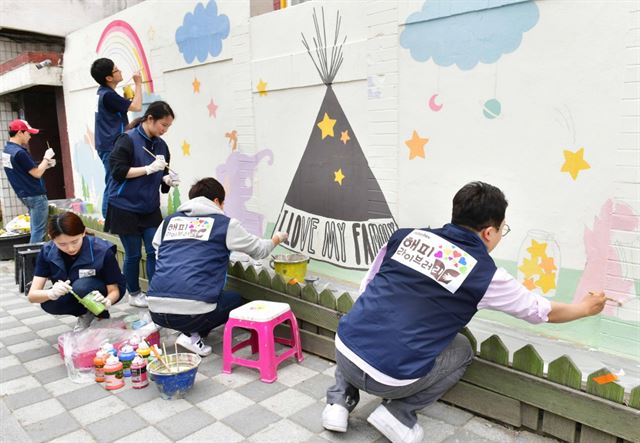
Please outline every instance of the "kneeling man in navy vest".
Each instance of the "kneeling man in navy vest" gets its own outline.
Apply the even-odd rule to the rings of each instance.
[[[189,193],[190,200],[179,207],[176,213],[166,217],[158,229],[153,241],[157,256],[156,270],[147,294],[147,299],[152,318],[157,325],[177,330],[181,333],[176,342],[183,347],[202,356],[210,355],[212,348],[202,342],[211,330],[227,321],[230,311],[240,306],[242,302],[239,294],[224,290],[227,268],[231,251],[243,252],[255,259],[266,258],[275,247],[288,237],[286,233],[276,232],[271,239],[263,239],[249,233],[243,228],[238,220],[226,216],[223,211],[225,195],[224,187],[215,178],[203,178],[193,185]]]
[[[500,189],[482,182],[472,182],[460,189],[454,197],[451,223],[439,229],[398,229],[380,250],[360,288],[361,294],[350,311],[340,320],[336,336],[336,356],[335,385],[327,389],[327,405],[322,414],[322,423],[327,430],[347,432],[349,414],[359,402],[359,389],[384,399],[367,420],[392,442],[421,442],[425,432],[417,422],[417,412],[435,402],[461,378],[475,354],[466,337],[459,333],[479,309],[498,310],[532,323],[565,322],[601,313],[607,299],[603,293],[593,293],[577,303],[568,304],[551,301],[527,289],[503,269],[497,267],[489,254],[511,229],[505,223],[507,200]]]

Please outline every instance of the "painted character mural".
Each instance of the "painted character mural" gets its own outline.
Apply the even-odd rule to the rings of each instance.
[[[246,207],[247,202],[253,197],[253,186],[254,176],[258,165],[263,159],[267,159],[270,166],[273,162],[273,155],[272,151],[268,149],[264,149],[253,155],[244,154],[234,149],[227,159],[225,163],[220,165],[216,169],[216,177],[224,186],[226,193],[224,210],[228,216],[240,220],[248,232],[258,236],[262,236],[263,230],[264,215],[248,210]]]

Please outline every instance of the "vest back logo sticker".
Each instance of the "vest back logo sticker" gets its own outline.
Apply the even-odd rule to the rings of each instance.
[[[13,169],[13,166],[11,162],[11,155],[7,153],[3,152],[2,155],[2,165],[6,168]]]
[[[214,224],[214,219],[210,217],[173,217],[170,221],[164,234],[163,241],[180,240],[190,239],[194,240],[207,241],[209,237]]]
[[[416,229],[406,236],[391,258],[396,261],[417,271],[435,281],[453,294],[460,287],[478,261],[465,251],[452,243],[433,233]]]

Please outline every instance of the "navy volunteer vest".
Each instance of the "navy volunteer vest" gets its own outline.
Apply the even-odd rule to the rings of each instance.
[[[128,123],[128,117],[126,113],[108,111],[104,104],[104,96],[109,92],[116,92],[106,86],[100,86],[97,91],[97,104],[95,116],[95,149],[101,151],[111,151],[118,135],[123,133]]]
[[[160,197],[159,190],[164,172],[160,171],[152,174],[125,180],[121,182],[112,181],[109,190],[109,204],[121,209],[140,214],[149,214],[160,207]],[[160,137],[148,138],[140,125],[120,136],[130,138],[133,145],[133,157],[131,167],[139,167],[149,165],[154,161],[154,157],[144,150],[144,146],[155,155],[163,155],[168,162],[169,152],[167,144]]]
[[[440,229],[400,229],[393,234],[388,243],[385,257],[379,271],[358,299],[349,313],[340,320],[338,331],[339,338],[346,346],[370,365],[386,375],[398,379],[411,379],[423,377],[432,369],[436,358],[450,343],[456,335],[472,318],[494,275],[496,267],[481,239],[473,232],[455,225],[448,224]]]
[[[101,271],[104,265],[105,254],[109,249],[116,255],[116,246],[105,240],[91,236],[85,236],[83,240],[83,244],[79,254],[69,270],[67,271],[61,252],[52,241],[47,242],[43,247],[40,254],[42,254],[49,266],[50,272],[50,280],[54,283],[59,280],[65,281],[69,279],[72,283],[80,278],[80,270],[87,277],[97,276]],[[121,295],[125,293],[125,280],[122,274],[120,280],[117,284]]]
[[[226,246],[226,240],[229,218],[221,214],[189,216],[180,211],[164,219],[155,273],[147,294],[152,297],[166,297],[200,301],[208,303],[217,303],[220,294],[225,285],[230,252]]]
[[[30,155],[24,148],[17,144],[12,142],[7,142],[2,157],[2,161],[6,175],[17,196],[21,198],[46,194],[43,178],[37,179],[27,171],[22,170],[14,159],[18,153],[23,151],[28,155]]]

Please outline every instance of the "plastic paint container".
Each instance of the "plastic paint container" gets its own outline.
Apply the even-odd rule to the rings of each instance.
[[[104,367],[105,381],[105,388],[108,390],[115,390],[124,387],[123,367],[122,363],[115,356],[110,356],[107,360]]]
[[[151,351],[149,347],[146,342],[142,341],[138,346],[137,351],[136,349],[137,355],[147,360],[150,355]]]
[[[109,354],[113,356],[117,356],[117,353],[114,347],[111,343],[104,343],[101,347],[100,349],[104,352]]]
[[[146,360],[138,355],[133,359],[131,367],[131,375],[132,387],[135,389],[141,389],[147,387],[149,383],[146,366],[147,364]]]
[[[96,302],[93,297],[94,297],[93,291],[81,298],[73,291],[69,291],[85,308],[96,316],[100,314],[106,309],[104,303]]]
[[[132,345],[124,345],[118,354],[118,358],[123,366],[123,374],[126,378],[131,376],[131,371],[130,369],[132,361],[136,356],[136,354],[133,349]]]
[[[98,382],[104,382],[105,380],[104,372],[104,368],[106,361],[106,353],[102,351],[98,351],[93,361],[94,365],[95,381]]]

